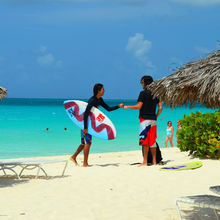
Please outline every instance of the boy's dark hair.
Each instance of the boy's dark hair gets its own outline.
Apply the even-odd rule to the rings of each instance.
[[[103,88],[103,84],[99,83],[97,84],[95,84],[93,88],[93,93],[95,97],[98,93],[98,91],[99,91]]]
[[[153,78],[150,76],[146,76],[146,75],[142,77],[141,80],[142,81],[144,81],[145,86],[149,85],[153,82]]]

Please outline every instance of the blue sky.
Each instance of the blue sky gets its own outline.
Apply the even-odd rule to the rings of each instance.
[[[208,53],[220,48],[217,41],[220,40],[220,0],[43,0],[0,0],[0,85],[8,89],[8,97],[25,98],[89,98],[92,94],[92,88],[95,83],[100,82],[105,85],[106,93],[104,97],[108,99],[136,99],[141,89],[139,82],[142,75],[151,75],[156,80],[172,73],[169,69],[203,57]]]

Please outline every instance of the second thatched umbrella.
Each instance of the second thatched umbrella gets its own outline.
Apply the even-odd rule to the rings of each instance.
[[[6,89],[2,87],[0,87],[0,99],[2,99],[6,97],[7,93],[7,89]]]
[[[189,63],[182,67],[177,68],[177,71],[171,75],[154,82],[149,86],[149,88],[155,96],[159,97],[162,102],[166,103],[167,106],[171,105],[171,108],[184,105],[185,104],[191,107],[198,102],[204,105],[208,108],[220,108],[220,50],[218,50],[206,58],[201,60]]]

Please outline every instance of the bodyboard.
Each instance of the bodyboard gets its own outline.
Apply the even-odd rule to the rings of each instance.
[[[88,117],[88,133],[92,135],[93,136],[100,138],[100,139],[111,140],[116,138],[116,131],[115,127],[111,121],[105,114],[95,107],[92,107]],[[74,124],[75,124],[82,129],[84,128],[84,113],[88,104],[88,103],[78,100],[66,100],[68,101],[64,101],[64,105],[67,114]]]
[[[160,168],[160,170],[165,171],[175,171],[184,170],[195,169],[201,167],[203,165],[201,161],[195,161],[197,162],[192,162],[179,165],[169,166],[164,167]]]

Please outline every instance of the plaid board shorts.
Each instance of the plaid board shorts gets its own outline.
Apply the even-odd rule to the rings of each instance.
[[[87,144],[91,144],[92,142],[92,135],[88,134],[89,133],[84,134],[82,129],[81,132],[81,144],[84,144],[82,145]]]
[[[144,119],[140,118],[140,124],[139,141],[139,145],[146,145],[152,148],[156,147],[157,129],[157,124],[156,120]]]

